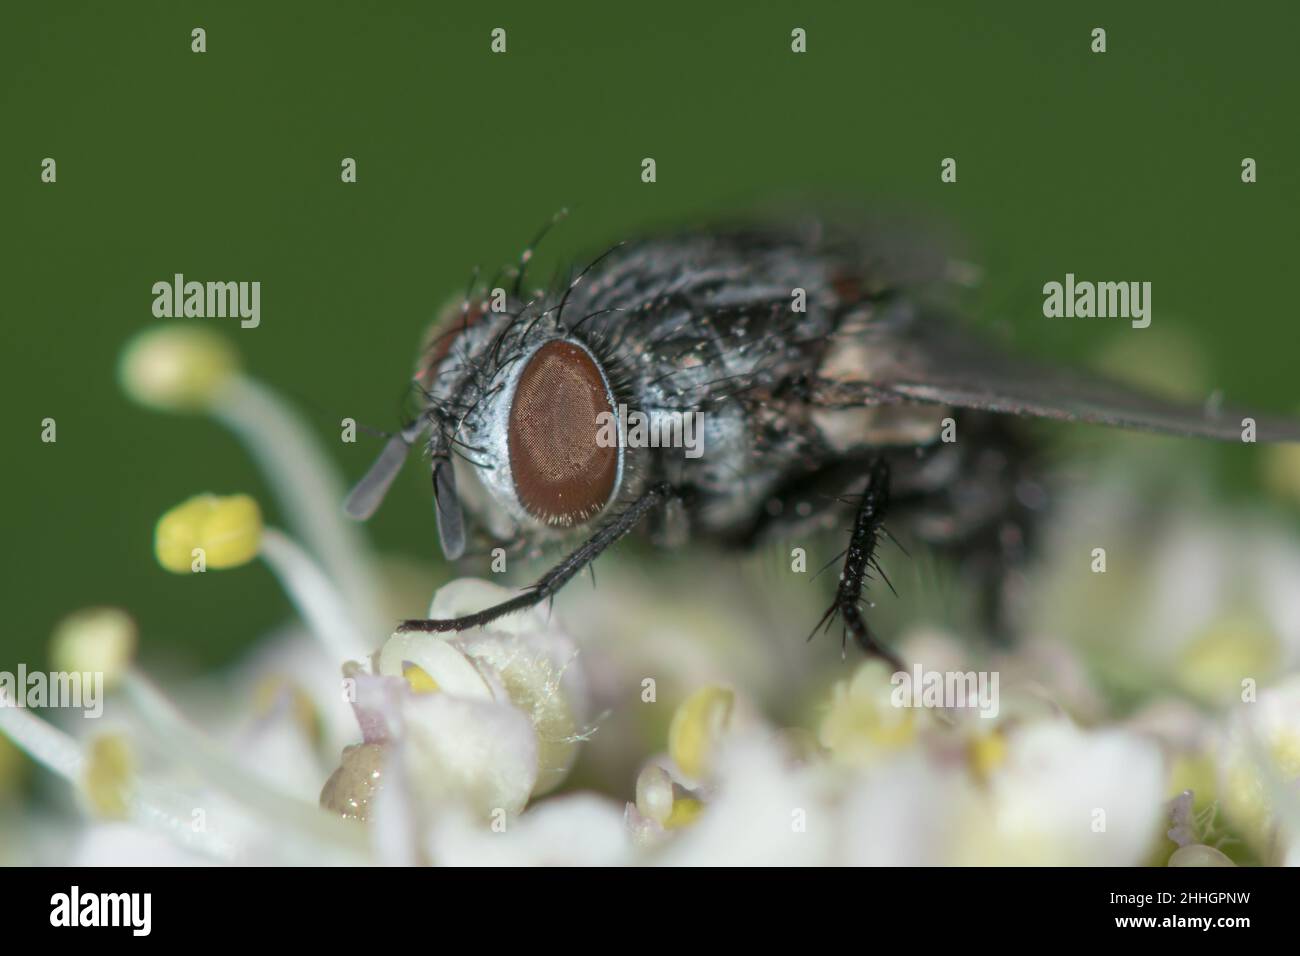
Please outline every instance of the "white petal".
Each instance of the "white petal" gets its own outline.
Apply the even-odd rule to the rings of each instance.
[[[421,805],[464,804],[485,819],[500,809],[511,817],[524,808],[538,775],[538,745],[536,735],[527,717],[513,706],[454,697],[443,694],[411,695],[404,706],[405,730],[397,746],[415,798]]]
[[[729,741],[720,751],[716,766],[718,790],[696,820],[684,828],[667,845],[659,861],[666,865],[750,866],[755,865],[816,865],[831,862],[839,836],[839,816],[820,766],[792,766],[787,756],[769,736],[757,733]]]
[[[467,658],[458,645],[443,635],[399,632],[392,635],[384,645],[379,658],[379,673],[389,677],[404,677],[404,664],[409,663],[421,668],[437,683],[440,691],[455,696],[487,701],[494,699],[493,690],[478,668]]]
[[[990,779],[992,806],[988,834],[978,825],[969,828],[968,835],[980,849],[964,862],[994,864],[1002,862],[1124,866],[1140,864],[1159,831],[1164,813],[1164,768],[1158,746],[1141,736],[1124,730],[1082,731],[1063,719],[1028,726],[1009,736],[1006,761]]]
[[[444,817],[434,828],[430,843],[430,856],[438,865],[459,866],[490,866],[513,865],[544,866],[612,866],[631,862],[633,847],[625,828],[622,807],[613,801],[591,794],[574,794],[539,803],[499,832],[487,827],[474,825],[463,817]]]

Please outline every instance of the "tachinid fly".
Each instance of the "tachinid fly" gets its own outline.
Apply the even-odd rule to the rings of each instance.
[[[470,533],[462,507],[472,512],[475,535],[519,547],[566,539],[575,549],[531,587],[507,602],[459,619],[406,621],[404,630],[451,631],[474,627],[549,598],[618,539],[645,522],[656,540],[672,547],[693,539],[744,547],[799,532],[852,525],[836,595],[821,623],[839,619],[864,650],[898,663],[867,627],[861,608],[866,580],[885,576],[874,555],[885,514],[911,537],[954,555],[978,577],[989,624],[998,620],[1002,579],[1023,557],[1041,504],[1031,447],[1015,416],[1063,419],[1223,440],[1241,440],[1242,414],[1183,407],[1104,380],[1011,357],[964,332],[939,299],[947,263],[940,257],[884,255],[870,240],[812,225],[693,232],[617,245],[558,288],[524,299],[522,262],[512,290],[475,291],[433,327],[416,367],[419,415],[396,436],[347,501],[348,513],[363,519],[374,511],[414,443],[427,435],[441,545],[449,560],[462,556]],[[627,419],[636,416],[654,426],[689,419],[700,426],[698,457],[627,440]],[[1300,441],[1300,424],[1254,415],[1257,441]],[[940,440],[944,428],[956,429],[958,441]]]

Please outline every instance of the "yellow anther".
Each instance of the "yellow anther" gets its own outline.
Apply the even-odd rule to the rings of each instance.
[[[25,767],[21,751],[4,735],[0,735],[0,797],[17,788],[21,781]]]
[[[493,691],[478,670],[457,645],[442,636],[407,632],[400,632],[393,635],[385,644],[379,656],[378,667],[382,675],[392,677],[404,677],[413,691],[437,690],[452,696],[483,700],[493,700]]]
[[[1257,850],[1267,852],[1275,843],[1279,817],[1278,798],[1286,792],[1279,789],[1279,781],[1293,781],[1300,778],[1300,731],[1294,727],[1279,727],[1270,731],[1261,729],[1260,738],[1253,746],[1245,740],[1239,741],[1224,754],[1220,772],[1219,801],[1226,816]]]
[[[717,743],[729,726],[734,705],[734,692],[727,688],[716,686],[707,686],[695,692],[680,705],[674,714],[669,731],[668,747],[670,755],[684,774],[693,778],[702,777],[709,769]]]
[[[986,779],[1005,762],[1008,750],[1005,738],[1000,732],[994,731],[976,737],[969,742],[967,753],[968,759],[972,772],[981,779]]]
[[[260,510],[255,500],[246,495],[219,496],[203,493],[170,510],[159,519],[155,532],[155,553],[161,566],[170,571],[181,574],[204,569],[222,569],[236,567],[253,559],[258,554],[263,526]]]
[[[97,607],[77,611],[62,619],[55,628],[50,647],[51,662],[56,670],[62,672],[102,673],[105,686],[110,687],[117,683],[125,673],[133,658],[137,642],[137,633],[134,620],[123,610],[110,607]]]
[[[1300,445],[1290,443],[1267,446],[1262,450],[1261,464],[1265,484],[1278,495],[1294,502],[1300,502]]]
[[[421,667],[409,662],[404,662],[402,667],[403,675],[412,691],[417,694],[435,693],[441,690],[439,683]]]
[[[1276,674],[1281,664],[1281,642],[1272,629],[1264,622],[1250,615],[1226,616],[1215,622],[1187,647],[1176,664],[1176,674],[1180,685],[1200,699],[1212,703],[1220,703],[1236,696],[1240,691],[1240,675],[1254,675],[1257,679]]]
[[[123,352],[119,364],[119,380],[126,393],[140,404],[167,411],[195,411],[208,407],[225,384],[237,373],[239,364],[235,352],[222,337],[211,331],[190,327],[161,327],[136,335]]]
[[[683,797],[674,800],[671,813],[664,825],[666,829],[673,829],[683,827],[693,822],[699,815],[703,809],[703,804],[700,800],[689,797]]]
[[[916,708],[895,706],[889,667],[882,662],[873,660],[861,664],[851,680],[838,682],[833,689],[830,706],[819,728],[819,740],[837,760],[857,765],[869,764],[890,752],[911,745],[916,738],[918,730],[917,712]]]
[[[323,736],[322,720],[311,697],[301,686],[282,676],[273,674],[261,679],[254,692],[254,711],[260,717],[267,717],[283,701],[287,701],[291,709],[290,716],[301,731],[313,744],[319,744]]]
[[[111,819],[121,819],[127,815],[133,767],[133,762],[129,748],[124,738],[119,735],[104,735],[93,740],[89,748],[83,775],[83,788],[91,809],[100,817]]]

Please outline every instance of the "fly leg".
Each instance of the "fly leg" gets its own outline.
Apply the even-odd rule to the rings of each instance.
[[[608,547],[631,531],[650,510],[677,496],[670,483],[660,482],[650,487],[626,510],[601,528],[589,539],[523,593],[514,598],[470,615],[449,619],[408,619],[398,627],[398,631],[440,632],[459,631],[486,625],[500,617],[529,608],[553,596],[570,580],[592,562]]]
[[[888,584],[875,553],[883,527],[883,518],[888,505],[889,483],[889,467],[883,458],[877,458],[870,464],[867,485],[859,504],[834,601],[813,630],[829,628],[838,613],[843,623],[846,636],[849,632],[865,653],[882,658],[896,670],[905,670],[902,660],[889,649],[877,641],[865,622],[862,609],[864,584],[873,569]]]

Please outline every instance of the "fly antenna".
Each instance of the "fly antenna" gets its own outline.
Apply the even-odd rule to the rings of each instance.
[[[379,457],[364,476],[350,492],[344,504],[345,513],[357,520],[366,520],[372,516],[382,502],[413,445],[427,427],[427,420],[423,417],[389,437]]]

